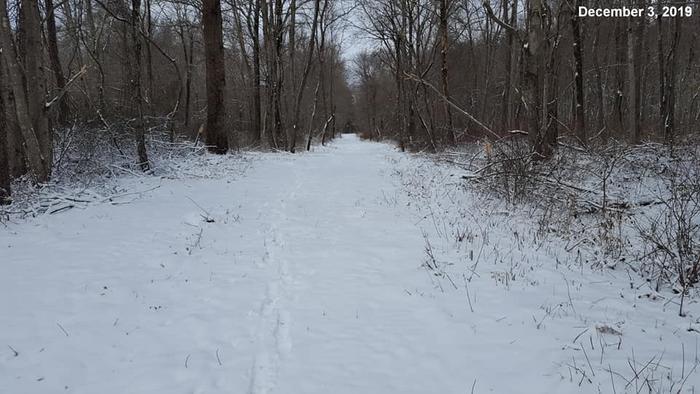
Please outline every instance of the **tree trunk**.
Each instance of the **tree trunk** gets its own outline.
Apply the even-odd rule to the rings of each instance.
[[[145,28],[148,39],[146,43],[146,64],[148,80],[148,89],[146,97],[151,113],[155,113],[153,108],[155,95],[153,65],[152,47],[153,31],[153,23],[151,11],[151,0],[146,0],[145,7],[146,15]]]
[[[1,54],[0,55],[0,71],[5,77],[0,79],[0,99],[4,107],[4,113],[6,133],[6,140],[7,158],[10,178],[20,177],[28,172],[25,152],[22,134],[18,122],[16,112],[15,100],[10,79],[10,75]],[[10,48],[10,53],[15,53],[13,48]],[[0,47],[2,47],[2,40],[0,40]]]
[[[53,160],[53,136],[49,124],[46,105],[46,79],[44,74],[43,55],[41,48],[43,48],[41,22],[37,0],[25,0],[22,5],[21,11],[23,18],[26,48],[31,49],[26,51],[24,67],[25,72],[27,108],[31,123],[38,141],[44,167],[40,173],[44,175],[39,177],[39,181],[45,181],[49,179]]]
[[[253,14],[249,20],[249,27],[252,31],[252,35],[253,81],[253,124],[252,143],[265,143],[264,128],[262,127],[261,110],[261,74],[260,51],[260,39],[259,35],[260,23],[260,0],[254,0]]]
[[[88,47],[86,52],[91,56],[97,67],[99,75],[99,82],[97,87],[98,95],[98,109],[103,112],[106,107],[105,94],[105,72],[101,60],[101,50],[99,44],[99,38],[94,19],[93,7],[92,4],[93,0],[85,0],[85,20],[88,26],[88,30],[90,34],[91,44],[92,48]]]
[[[2,98],[6,94],[1,90],[4,90],[4,85],[0,85],[0,205],[5,205],[10,203],[11,191],[11,182],[9,166],[9,151],[7,141],[7,136],[9,133],[9,129],[7,125],[4,101]],[[0,80],[5,77],[3,71],[2,63],[0,60]]]
[[[57,42],[57,34],[55,18],[55,10],[53,0],[45,0],[46,14],[46,26],[48,53],[53,71],[57,89],[59,92],[65,89],[66,83],[59,56],[59,52]],[[61,124],[66,124],[70,116],[70,109],[68,104],[69,94],[63,94],[58,103],[58,122]]]
[[[615,50],[616,58],[615,73],[617,88],[615,95],[614,106],[614,125],[616,126],[618,135],[624,131],[624,97],[625,87],[624,66],[627,60],[626,40],[627,36],[623,31],[622,24],[625,20],[615,20],[615,38],[616,46]]]
[[[665,76],[665,90],[664,97],[666,102],[664,107],[665,113],[663,118],[664,126],[664,137],[667,143],[672,145],[675,140],[675,107],[676,93],[675,85],[677,73],[677,49],[680,41],[682,17],[678,14],[674,19],[673,37],[669,51],[666,57]]]
[[[192,31],[189,28],[187,36],[185,35],[184,28],[181,23],[179,27],[179,33],[181,40],[184,59],[186,64],[185,77],[185,101],[183,106],[184,110],[184,123],[185,127],[188,127],[190,123],[191,91],[191,87],[193,64],[193,60],[194,52],[193,54],[194,39]]]
[[[546,53],[545,43],[546,37],[543,29],[545,12],[544,0],[529,0],[527,9],[528,33],[527,47],[524,51],[525,61],[525,100],[527,108],[529,134],[535,158],[540,159],[545,159],[551,156],[551,147],[548,143],[546,133],[545,111],[542,90],[545,78],[544,59]]]
[[[224,52],[221,5],[220,0],[203,0],[202,19],[204,27],[204,34],[206,69],[207,111],[206,141],[210,151],[219,154],[225,154],[228,150],[229,145],[225,128],[226,124],[225,89],[226,82],[225,73]]]
[[[274,70],[275,81],[274,86],[273,107],[274,129],[275,134],[278,140],[283,139],[283,132],[284,128],[282,120],[282,101],[284,74],[282,60],[282,54],[284,34],[283,17],[283,0],[275,0],[274,5],[274,20],[273,24],[274,28],[274,51],[273,61],[275,65]]]
[[[0,0],[0,46],[2,50],[0,54],[4,64],[13,102],[12,107],[8,102],[7,114],[11,113],[16,117],[17,125],[22,137],[22,144],[29,169],[36,179],[41,182],[49,180],[50,174],[50,162],[43,154],[39,137],[31,118],[28,103],[29,96],[24,88],[22,71],[17,61],[17,53],[14,44],[5,1]],[[43,97],[41,102],[42,108],[44,104]]]
[[[657,56],[659,71],[658,69],[659,83],[659,122],[660,130],[665,131],[665,121],[667,117],[666,107],[667,101],[665,81],[665,64],[663,44],[663,26],[661,14],[661,5],[659,2],[657,13]],[[664,138],[668,137],[666,134]]]
[[[306,61],[299,86],[295,86],[296,92],[296,97],[294,105],[294,115],[291,132],[288,138],[288,148],[291,153],[295,152],[298,127],[299,126],[300,110],[308,77],[313,63],[313,59],[320,8],[320,0],[315,0],[314,5],[314,14],[311,29],[309,43],[309,47]],[[325,10],[328,0],[325,0],[324,5],[324,10]]]
[[[142,77],[141,76],[141,39],[139,30],[140,28],[140,14],[141,0],[132,0],[131,18],[130,25],[133,63],[130,63],[130,72],[132,95],[132,103],[136,120],[134,127],[134,133],[136,145],[137,163],[143,171],[148,171],[150,168],[146,147],[145,138],[145,128],[143,112]]]
[[[573,51],[575,67],[575,74],[574,78],[575,86],[575,132],[582,144],[587,144],[587,131],[585,125],[585,116],[583,78],[583,46],[581,28],[581,20],[578,16],[578,7],[581,6],[581,0],[576,0],[575,7],[571,11],[571,24],[573,35]]]
[[[443,101],[443,109],[445,114],[445,118],[447,126],[447,135],[449,143],[454,145],[456,142],[456,138],[453,123],[451,108],[448,101],[451,100],[449,90],[449,79],[447,59],[449,45],[448,38],[448,14],[449,0],[440,0],[439,23],[441,46],[441,66],[442,90],[445,97]],[[510,99],[505,96],[509,96],[510,85],[509,87],[510,77],[506,76],[508,93],[504,91],[504,101]],[[504,12],[507,13],[507,1],[503,0]],[[508,63],[507,68],[511,67]]]
[[[628,76],[627,81],[628,95],[628,115],[629,119],[628,124],[629,129],[628,134],[634,143],[639,143],[639,99],[638,95],[639,91],[636,74],[637,70],[635,63],[636,38],[634,34],[634,19],[629,17],[628,36],[628,46],[627,50],[628,54],[627,60]]]

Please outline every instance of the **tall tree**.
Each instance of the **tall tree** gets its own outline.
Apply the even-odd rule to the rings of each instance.
[[[141,63],[142,55],[141,22],[140,10],[141,6],[141,0],[132,0],[130,25],[132,52],[132,63],[130,63],[130,75],[132,94],[132,104],[135,111],[136,122],[134,127],[138,161],[137,163],[143,171],[149,171],[150,165],[146,148],[144,114],[143,104],[142,69]]]
[[[4,92],[0,91],[0,205],[4,205],[10,203],[11,189],[11,183],[9,165],[9,153],[7,141],[8,130],[3,99]],[[0,58],[0,81],[4,76],[2,62]],[[0,90],[4,89],[4,84],[0,86]]]
[[[22,4],[21,11],[24,45],[27,49],[24,54],[24,65],[26,85],[26,97],[29,116],[40,147],[44,168],[40,171],[39,181],[46,181],[50,177],[53,160],[53,134],[49,124],[46,102],[46,78],[44,74],[43,51],[43,45],[40,13],[37,0],[24,0]]]
[[[254,91],[253,96],[253,127],[256,132],[257,138],[258,141],[264,143],[265,139],[264,140],[261,115],[262,117],[261,76],[260,45],[259,29],[260,30],[260,0],[254,0],[252,28],[253,32],[252,36],[253,44],[253,87]]]
[[[288,148],[291,153],[295,152],[296,148],[297,130],[299,126],[300,111],[306,85],[313,62],[314,51],[316,43],[316,34],[320,9],[320,0],[314,0],[314,14],[310,32],[309,47],[307,54],[307,58],[305,63],[301,81],[299,85],[295,87],[296,91],[296,96],[294,104],[294,114],[291,133],[288,139]],[[324,9],[325,10],[328,0],[324,0]]]
[[[660,45],[661,55],[661,61],[665,63],[663,69],[664,71],[661,77],[664,81],[662,85],[662,104],[661,119],[663,127],[664,138],[667,143],[673,144],[676,136],[675,121],[676,91],[675,87],[676,83],[678,63],[678,55],[677,55],[682,29],[682,17],[678,14],[673,21],[671,45],[668,52],[664,58],[662,48]]]
[[[504,21],[508,20],[511,28],[504,29],[506,33],[506,38],[505,61],[503,97],[501,110],[502,112],[501,118],[502,126],[507,129],[513,127],[512,117],[513,113],[512,86],[512,80],[514,71],[513,52],[514,47],[515,31],[517,24],[517,18],[518,0],[513,0],[510,10],[510,16],[508,16],[509,7],[508,9],[509,0],[503,0],[503,15]]]
[[[454,144],[456,140],[452,116],[451,107],[448,101],[450,100],[449,85],[448,60],[449,36],[448,23],[450,0],[439,0],[439,20],[440,42],[441,66],[441,72],[442,92],[445,97],[443,104],[445,115],[447,131],[447,136],[450,143]],[[507,1],[503,0],[504,8],[504,14],[507,14]],[[506,81],[508,81],[506,89],[510,90],[509,81],[509,74]],[[504,96],[509,97],[509,92],[504,92]],[[506,73],[510,73],[509,67]],[[509,100],[509,98],[505,98],[504,100]],[[510,59],[510,53],[508,55]]]
[[[585,123],[585,109],[583,79],[583,55],[584,51],[583,47],[581,19],[578,15],[578,9],[582,4],[582,0],[576,0],[574,5],[570,12],[570,16],[573,39],[574,73],[575,99],[575,109],[574,113],[575,121],[575,132],[577,136],[582,143],[587,143],[587,133]]]
[[[629,109],[629,135],[634,143],[640,142],[641,136],[641,127],[640,123],[641,113],[641,61],[642,49],[644,42],[645,18],[629,18],[628,41],[628,79],[627,83],[628,87]],[[638,7],[645,8],[645,1],[643,0],[638,3]]]
[[[224,154],[228,151],[229,145],[226,129],[226,116],[225,93],[226,82],[225,69],[221,4],[220,0],[203,0],[202,19],[204,34],[206,73],[207,106],[206,141],[210,151],[219,154]]]
[[[57,90],[60,92],[66,87],[66,81],[61,64],[58,47],[56,22],[55,21],[55,9],[53,0],[45,0],[46,16],[46,37],[48,53],[55,80]],[[64,94],[58,93],[62,95],[58,103],[58,121],[64,125],[68,120],[70,115],[70,109],[68,103],[69,94]]]
[[[21,135],[24,156],[28,165],[28,169],[39,182],[48,181],[51,171],[51,148],[45,144],[51,140],[45,109],[45,95],[39,94],[40,88],[44,86],[36,72],[40,69],[38,64],[26,64],[23,68],[18,62],[17,50],[14,43],[12,30],[7,11],[7,4],[5,0],[0,0],[0,57],[4,64],[0,67],[5,67],[8,83],[8,93],[3,93],[3,99],[12,99],[5,102],[6,113],[16,119],[17,128]],[[39,30],[38,17],[38,7],[35,13],[31,11],[32,4],[28,1],[23,8],[32,21],[24,24],[25,34],[32,38],[32,42],[41,35],[40,31],[29,31],[30,27]],[[23,82],[25,77],[28,83],[33,82],[41,85],[26,88]],[[38,61],[37,56],[31,56],[34,62]],[[41,48],[40,40],[37,48]]]

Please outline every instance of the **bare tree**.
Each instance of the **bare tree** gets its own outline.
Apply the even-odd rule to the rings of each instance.
[[[296,96],[294,104],[294,114],[291,133],[288,138],[288,148],[291,153],[294,153],[296,148],[297,131],[299,124],[299,120],[301,106],[307,81],[313,62],[314,51],[316,43],[316,33],[318,24],[321,0],[314,0],[314,14],[310,32],[309,47],[307,54],[307,57],[299,86],[295,87],[296,91]],[[329,0],[324,0],[324,11],[326,8]]]
[[[7,126],[4,101],[0,95],[0,205],[9,204],[11,195],[11,182],[9,166],[9,153],[7,141],[8,130]],[[2,62],[0,60],[0,80],[4,77]],[[0,91],[5,87],[0,85]]]
[[[2,48],[1,55],[7,73],[12,103],[5,102],[6,112],[16,118],[18,128],[22,136],[22,144],[29,169],[38,181],[43,182],[49,179],[51,171],[51,159],[52,147],[47,145],[51,139],[45,111],[45,98],[41,91],[44,86],[38,74],[40,70],[39,54],[34,54],[24,67],[25,73],[21,73],[23,69],[19,64],[10,23],[8,17],[6,0],[0,2],[0,44]],[[37,36],[41,35],[40,31],[31,31],[31,29],[40,29],[38,22],[38,8],[34,9],[29,1],[22,9],[26,9],[24,17],[30,19],[24,21],[26,40],[36,43]],[[26,78],[28,85],[35,83],[40,85],[25,89],[23,82]],[[41,42],[39,38],[39,44],[37,48],[41,48]]]
[[[576,0],[570,12],[570,16],[573,40],[574,70],[575,100],[575,132],[581,142],[586,144],[588,139],[585,120],[585,106],[583,80],[583,47],[581,19],[578,15],[578,9],[582,4],[582,0]]]
[[[143,171],[149,171],[150,165],[146,149],[145,134],[145,129],[143,104],[142,77],[142,61],[142,43],[140,31],[141,17],[140,12],[141,4],[141,0],[132,0],[130,26],[133,63],[130,68],[131,85],[132,93],[132,102],[135,112],[136,120],[134,128],[137,152],[137,163]]]
[[[39,180],[43,181],[49,178],[53,161],[53,134],[49,124],[46,102],[46,78],[44,74],[43,54],[40,48],[43,48],[41,24],[41,19],[37,0],[29,0],[23,2],[21,9],[24,36],[23,37],[25,48],[31,49],[24,52],[24,65],[26,85],[26,94],[28,113],[35,133],[39,143],[44,168],[40,172],[44,176],[39,176]]]
[[[206,141],[210,151],[219,154],[225,154],[228,150],[229,145],[226,130],[226,120],[225,91],[226,82],[224,58],[224,50],[222,24],[221,4],[220,0],[203,0],[202,21],[204,29],[206,68],[207,108]]]
[[[667,54],[663,54],[663,46],[659,43],[659,60],[662,72],[660,72],[663,81],[661,84],[661,109],[660,117],[662,124],[665,142],[673,144],[676,136],[675,131],[676,82],[678,67],[677,55],[682,29],[682,17],[678,14],[673,21],[671,44]],[[662,23],[660,15],[658,18],[659,34],[661,38]]]
[[[452,116],[451,108],[447,101],[450,100],[449,85],[448,60],[449,38],[448,24],[450,0],[440,0],[439,5],[440,52],[441,54],[441,72],[442,92],[446,99],[443,104],[446,120],[447,134],[450,143],[454,144],[456,140]],[[509,80],[510,69],[508,65],[507,75],[508,73],[506,86],[507,92],[504,89],[504,100],[509,100],[510,91]],[[507,14],[507,1],[504,0],[504,14]],[[510,61],[510,53],[508,55]]]
[[[57,41],[57,32],[55,18],[55,9],[53,0],[45,0],[46,16],[46,38],[48,53],[55,80],[56,87],[59,92],[65,89],[66,85],[66,81],[61,64]],[[70,116],[70,109],[68,103],[68,94],[62,94],[58,104],[58,118],[59,122],[65,124]]]

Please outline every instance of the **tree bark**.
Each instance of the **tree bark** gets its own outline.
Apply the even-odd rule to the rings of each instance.
[[[203,0],[202,19],[204,27],[204,33],[206,68],[207,110],[206,140],[210,153],[225,154],[228,150],[229,145],[226,130],[225,86],[226,85],[221,5],[220,0]]]
[[[22,137],[25,157],[30,171],[39,182],[48,181],[50,175],[50,162],[43,154],[37,131],[31,119],[28,102],[29,97],[22,83],[23,79],[22,70],[17,61],[17,52],[13,42],[12,33],[8,17],[6,4],[5,0],[0,0],[0,48],[1,46],[0,57],[4,64],[13,102],[12,108],[7,101],[8,107],[6,113],[11,113],[16,117],[17,125]],[[44,104],[43,98],[40,104]]]
[[[150,165],[146,148],[143,109],[143,100],[141,70],[141,57],[142,44],[139,30],[140,28],[140,14],[141,0],[132,0],[132,4],[130,26],[133,63],[130,63],[130,71],[132,95],[131,99],[136,120],[134,127],[134,133],[136,146],[137,162],[142,171],[149,171]]]
[[[39,181],[47,181],[50,177],[53,160],[53,135],[49,123],[46,104],[46,81],[43,64],[41,19],[37,0],[24,0],[21,8],[25,44],[28,49],[25,54],[24,63],[26,86],[26,100],[28,112],[40,149],[44,168],[39,173]]]
[[[551,157],[552,149],[547,140],[546,131],[545,110],[543,95],[543,88],[545,78],[544,57],[546,55],[544,26],[545,10],[544,0],[529,0],[527,9],[528,31],[527,47],[524,52],[525,60],[525,99],[527,107],[529,135],[535,158],[544,159]]]
[[[603,140],[607,140],[608,133],[605,121],[605,108],[606,108],[604,96],[603,81],[603,74],[599,59],[598,58],[598,51],[601,33],[600,30],[600,22],[596,21],[595,29],[596,33],[594,39],[591,50],[591,58],[593,63],[593,67],[595,71],[596,82],[595,87],[595,95],[598,106],[596,114],[596,126],[597,128],[596,133],[602,136]]]
[[[639,133],[640,129],[639,118],[639,89],[637,76],[636,53],[637,43],[638,37],[635,37],[634,22],[634,18],[630,18],[628,29],[628,53],[627,62],[628,74],[627,83],[628,93],[627,93],[629,109],[628,108],[629,128],[628,134],[634,143],[638,143],[640,138]]]
[[[53,0],[45,0],[46,14],[46,29],[48,53],[56,84],[56,87],[59,92],[65,89],[66,81],[61,65],[57,41],[57,32],[55,18],[55,9]],[[60,99],[58,103],[58,122],[61,124],[66,124],[70,116],[70,109],[68,104],[69,96],[67,91]]]
[[[253,43],[253,127],[254,131],[253,136],[253,142],[258,142],[262,143],[265,141],[264,136],[264,130],[262,127],[261,111],[262,107],[261,100],[261,74],[260,51],[260,39],[259,35],[260,23],[260,0],[255,0],[252,25],[253,31],[252,37]]]
[[[0,70],[4,77],[0,79],[0,100],[2,101],[4,108],[5,126],[6,130],[7,158],[10,178],[20,177],[28,172],[27,163],[22,135],[17,118],[15,100],[10,79],[10,74],[0,53]],[[0,41],[0,47],[4,46],[1,39]],[[11,47],[10,53],[15,53]]]
[[[446,98],[443,102],[443,111],[444,109],[447,131],[447,135],[449,143],[455,145],[456,139],[451,109],[448,100],[450,100],[449,85],[448,62],[448,51],[449,45],[448,16],[449,0],[440,0],[439,21],[441,52],[441,66],[442,88],[443,94]],[[506,85],[507,93],[504,89],[504,101],[509,100],[510,82],[509,74],[506,77]],[[504,13],[507,13],[507,1],[503,0],[504,8]],[[510,71],[510,65],[508,61],[507,68],[507,75]],[[510,51],[508,55],[510,58]]]
[[[189,27],[188,28],[187,36],[184,31],[184,27],[181,23],[179,27],[179,33],[181,40],[184,59],[186,64],[185,77],[185,101],[183,106],[184,108],[184,123],[185,127],[188,127],[190,123],[191,91],[192,74],[193,66],[193,59],[194,53],[193,54],[194,39],[193,34]]]
[[[250,143],[254,145],[264,143],[264,131],[262,127],[261,110],[261,95],[260,38],[259,34],[260,24],[261,0],[247,0],[243,3],[247,4],[244,9],[241,2],[234,0],[234,4],[238,4],[240,9],[245,11],[235,13],[234,18],[238,35],[237,39],[248,77],[250,86],[248,92],[250,115],[250,127],[248,131],[248,138]],[[252,53],[247,53],[242,17],[245,16],[245,27],[251,41],[251,49]]]
[[[146,64],[148,80],[148,88],[146,98],[151,114],[155,110],[153,109],[155,95],[153,65],[152,45],[153,33],[153,23],[151,5],[151,0],[146,0],[145,5],[146,16],[145,25],[146,35],[148,39],[146,43]]]
[[[674,18],[673,36],[670,49],[666,57],[666,63],[664,75],[665,82],[664,101],[665,99],[663,122],[664,138],[667,143],[673,145],[675,138],[675,111],[676,91],[675,87],[677,72],[677,50],[680,40],[682,25],[682,17],[678,15]]]
[[[4,100],[1,98],[5,96],[4,85],[0,85],[0,205],[5,205],[10,203],[11,191],[11,182],[9,166],[9,151],[7,141],[7,136],[9,133],[9,129],[7,125]],[[5,77],[3,71],[2,63],[0,60],[0,80]]]
[[[36,122],[41,126],[47,126],[41,130],[36,129],[31,117],[28,103],[31,96],[27,92],[22,82],[24,77],[22,70],[17,60],[17,52],[12,37],[12,31],[7,14],[7,5],[6,1],[0,1],[0,44],[2,48],[0,52],[5,68],[13,102],[12,108],[8,103],[7,114],[12,113],[16,118],[18,128],[22,137],[22,143],[29,170],[37,181],[44,182],[48,180],[51,174],[51,160],[45,156],[39,137],[42,132],[48,133],[48,123]],[[42,95],[40,104],[43,109],[45,101]],[[47,138],[45,134],[42,138],[45,142]],[[37,77],[32,80],[37,81]],[[37,107],[36,103],[33,108]]]
[[[575,75],[574,74],[575,90],[575,132],[581,143],[586,144],[588,139],[585,124],[585,115],[583,79],[583,48],[581,20],[578,16],[578,7],[581,6],[581,0],[576,0],[574,8],[571,11],[571,24],[573,35],[573,48]]]
[[[617,84],[614,103],[614,121],[613,125],[615,125],[618,133],[625,131],[624,112],[625,79],[625,64],[627,59],[626,40],[627,36],[623,31],[622,25],[625,20],[615,20],[615,56],[616,60],[615,71],[616,84]]]
[[[314,15],[311,28],[309,47],[301,81],[298,87],[296,87],[296,97],[294,105],[294,115],[291,132],[288,138],[288,148],[291,153],[295,152],[296,147],[297,131],[299,124],[301,102],[302,102],[306,85],[313,61],[316,37],[316,32],[318,23],[320,8],[320,0],[315,0],[314,5]],[[327,4],[327,0],[324,1],[324,11]]]
[[[659,85],[659,128],[665,132],[665,120],[667,116],[666,109],[667,101],[666,90],[664,49],[663,48],[663,26],[661,14],[661,5],[659,2],[657,13],[657,56],[659,71],[658,69]],[[668,136],[664,135],[665,139]]]

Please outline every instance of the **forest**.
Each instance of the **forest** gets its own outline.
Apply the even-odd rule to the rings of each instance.
[[[230,147],[295,150],[308,149],[315,138],[324,143],[345,127],[362,132],[367,138],[395,140],[402,149],[436,151],[485,139],[500,140],[509,134],[527,135],[534,154],[543,160],[551,156],[562,137],[584,147],[616,140],[634,144],[650,140],[672,145],[693,135],[700,113],[697,48],[698,18],[692,16],[696,5],[686,2],[670,3],[675,11],[671,17],[664,2],[628,1],[563,1],[389,0],[365,1],[297,0],[205,2],[167,1],[104,2],[67,0],[55,5],[50,1],[6,1],[2,10],[2,121],[0,175],[3,199],[9,201],[11,180],[27,175],[39,182],[47,182],[62,154],[60,142],[73,133],[87,133],[93,138],[118,145],[129,134],[136,149],[118,146],[120,151],[134,152],[137,167],[149,171],[148,141],[164,133],[172,143],[179,138],[202,139],[212,152],[226,153]],[[579,17],[578,8],[604,6],[648,8],[642,17],[614,18]],[[359,47],[350,59],[342,51]]]
[[[603,392],[694,393],[700,384],[700,4],[697,0],[0,0],[0,386],[14,393],[76,392],[87,393],[302,393]]]
[[[149,141],[165,136],[170,143],[182,138],[201,139],[213,153],[226,153],[230,148],[253,147],[288,150],[305,149],[315,137],[324,142],[332,137],[349,117],[352,98],[335,28],[348,11],[330,0],[319,1],[280,1],[148,2],[63,1],[56,5],[51,2],[4,2],[2,11],[2,126],[2,188],[5,199],[10,195],[10,180],[26,175],[39,182],[48,182],[62,154],[61,140],[80,134],[114,145],[120,152],[134,156],[133,163],[142,171],[149,171]]]

